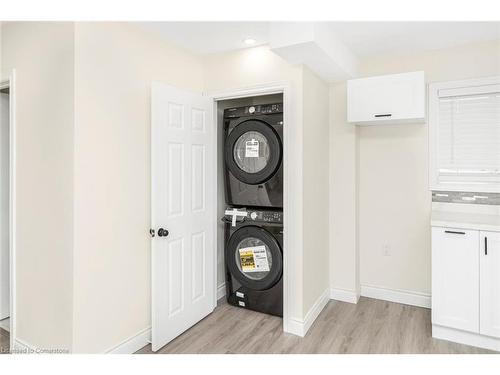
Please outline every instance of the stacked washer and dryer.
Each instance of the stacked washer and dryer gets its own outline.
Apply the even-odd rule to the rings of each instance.
[[[225,224],[225,251],[226,293],[228,304],[278,316],[283,316],[283,136],[283,102],[250,106],[225,109],[223,117],[225,142],[224,153],[225,192],[227,207],[223,220]]]

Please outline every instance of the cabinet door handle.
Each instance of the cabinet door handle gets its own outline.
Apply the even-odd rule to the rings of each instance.
[[[488,246],[487,238],[486,235],[484,239],[485,255],[488,255],[488,248],[487,250]]]
[[[465,235],[465,232],[453,231],[445,230],[445,233],[452,234],[456,234]]]
[[[393,115],[391,114],[376,114],[373,116],[377,118],[382,117],[390,117]]]

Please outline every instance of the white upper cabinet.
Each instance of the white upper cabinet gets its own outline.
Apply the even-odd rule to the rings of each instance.
[[[500,192],[500,77],[485,78],[456,81],[433,83],[429,85],[429,147],[430,153],[429,178],[431,190],[442,190],[472,192]]]
[[[388,75],[348,80],[347,85],[347,116],[348,122],[363,125],[368,125],[398,123],[412,123],[425,121],[425,80],[423,71]]]

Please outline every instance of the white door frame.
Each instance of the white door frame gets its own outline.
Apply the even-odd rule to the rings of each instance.
[[[217,123],[217,101],[255,96],[275,94],[283,94],[283,104],[284,108],[283,113],[284,120],[283,135],[284,140],[283,155],[283,167],[284,171],[283,182],[283,215],[285,226],[290,222],[289,219],[290,205],[293,203],[288,194],[289,178],[292,172],[289,171],[292,166],[288,164],[288,150],[291,143],[291,135],[290,126],[294,126],[291,117],[290,105],[291,89],[291,84],[288,82],[278,82],[252,86],[224,91],[210,92],[205,95],[212,97],[214,106],[213,117],[214,125],[216,129],[214,141],[216,145],[219,139],[218,135],[220,130]],[[284,229],[283,239],[286,252],[284,252],[283,261],[283,331],[292,333],[289,328],[292,314],[290,310],[291,304],[290,298],[292,294],[290,286],[290,259],[294,257],[298,250],[296,245],[292,246],[293,242],[290,239],[290,231]],[[215,278],[214,307],[217,303],[217,250],[215,253]],[[214,199],[218,206],[218,181],[216,180],[215,194]],[[214,221],[214,238],[217,239],[217,220]],[[217,152],[214,152],[214,162],[217,166]]]
[[[16,105],[15,70],[12,70],[9,76],[5,79],[0,79],[0,88],[9,88],[9,178],[9,253],[10,285],[10,348],[11,352],[15,348],[16,338],[16,156]]]

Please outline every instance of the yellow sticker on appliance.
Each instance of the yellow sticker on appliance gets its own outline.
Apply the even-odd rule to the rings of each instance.
[[[259,156],[259,141],[253,139],[249,141],[246,141],[245,146],[245,157],[248,158],[258,158]]]
[[[262,246],[256,246],[243,248],[239,249],[240,261],[241,268],[243,272],[265,272],[269,271],[269,263],[267,255],[266,247],[261,245]]]

